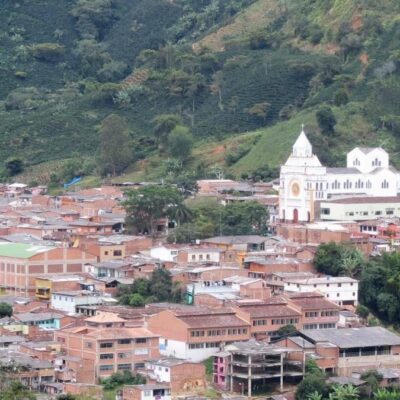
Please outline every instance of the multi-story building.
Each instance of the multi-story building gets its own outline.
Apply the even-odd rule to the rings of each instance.
[[[293,304],[300,307],[302,313],[301,324],[301,329],[309,330],[310,329],[318,329],[337,328],[340,317],[339,318],[340,307],[334,302],[325,298],[324,295],[318,292],[305,293],[301,292],[302,293],[291,293],[286,296],[290,301]]]
[[[36,245],[21,243],[12,243],[0,242],[0,288],[10,292],[26,295],[35,293],[35,280],[38,274],[50,274],[55,275],[79,273],[83,271],[83,265],[88,262],[92,262],[96,261],[94,257],[76,248],[60,248],[48,246]]]
[[[318,291],[324,294],[326,298],[340,305],[349,305],[356,306],[358,303],[358,281],[349,277],[334,277],[326,276],[324,277],[317,277],[301,279],[295,279],[285,278],[285,284],[284,289],[288,292],[309,292]]]
[[[193,361],[201,361],[211,356],[220,350],[225,344],[240,340],[248,340],[250,337],[250,326],[248,322],[236,315],[234,311],[225,309],[215,310],[192,307],[173,310],[164,310],[155,315],[148,318],[148,328],[153,332],[160,335],[160,350],[163,355]]]
[[[285,379],[290,379],[292,383],[296,378],[298,382],[303,375],[303,363],[291,359],[290,355],[294,353],[302,354],[300,350],[286,347],[272,345],[252,339],[246,342],[239,342],[226,346],[223,352],[217,353],[214,357],[213,382],[219,387],[224,390],[229,390],[232,392],[246,393],[250,399],[255,388],[260,389],[269,385],[275,385],[280,387],[282,393]]]
[[[341,376],[351,376],[355,373],[380,368],[400,368],[400,336],[381,327],[364,327],[362,328],[326,329],[318,330],[301,330],[300,336],[284,338],[279,344],[292,348],[302,350],[303,356],[312,357],[324,371]]]
[[[239,316],[249,323],[250,326],[251,336],[260,339],[275,335],[277,330],[282,327],[288,325],[293,325],[299,329],[301,328],[301,318],[302,316],[301,309],[292,304],[289,304],[288,300],[281,297],[274,297],[270,301],[262,302],[255,302],[252,304],[245,301],[244,303],[237,302],[236,311],[238,316]]]
[[[61,291],[53,292],[51,296],[51,308],[62,311],[69,314],[73,314],[84,313],[85,308],[88,306],[92,306],[101,305],[105,303],[102,293],[95,291],[80,290],[76,291]],[[109,299],[115,302],[117,301],[113,299]]]
[[[94,327],[83,326],[64,329],[55,333],[55,340],[60,343],[67,355],[81,358],[84,362],[85,368],[89,370],[86,383],[95,383],[101,378],[107,377],[118,371],[134,371],[145,368],[145,360],[159,358],[159,337],[148,330],[143,328],[100,328]]]

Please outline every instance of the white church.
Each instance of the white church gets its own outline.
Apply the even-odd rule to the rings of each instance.
[[[279,202],[279,218],[284,221],[301,222],[313,221],[315,217],[315,206],[316,202],[333,198],[353,196],[387,197],[396,196],[400,188],[400,173],[389,165],[389,157],[387,152],[381,148],[374,148],[356,147],[347,154],[347,166],[343,168],[329,168],[322,166],[317,156],[313,154],[312,147],[304,131],[304,126],[292,149],[292,152],[287,161],[281,168],[280,173]]]

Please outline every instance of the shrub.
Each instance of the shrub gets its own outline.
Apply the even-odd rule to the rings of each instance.
[[[37,59],[41,61],[51,62],[55,62],[60,60],[63,56],[65,52],[65,47],[56,43],[41,43],[43,44],[38,44],[30,46],[29,49],[30,53]]]
[[[323,134],[333,134],[334,132],[334,128],[336,124],[337,121],[335,116],[331,108],[327,106],[322,106],[316,113],[316,118],[320,129]]]
[[[342,88],[335,92],[334,98],[334,102],[336,106],[341,106],[347,104],[349,100],[349,97],[347,92],[346,89]]]

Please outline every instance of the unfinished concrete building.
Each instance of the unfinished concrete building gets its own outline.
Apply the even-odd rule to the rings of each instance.
[[[263,393],[278,385],[281,392],[284,390],[284,382],[292,383],[296,383],[300,380],[304,373],[304,362],[300,361],[295,361],[300,357],[291,357],[292,353],[298,353],[298,350],[271,345],[267,343],[257,341],[253,339],[246,342],[235,342],[225,347],[224,351],[216,354],[214,358],[214,383],[217,387],[234,392],[245,393],[250,397],[254,392]]]

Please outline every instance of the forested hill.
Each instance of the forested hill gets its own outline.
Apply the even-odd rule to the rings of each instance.
[[[51,177],[47,166],[39,179],[62,180],[77,174],[126,173],[143,170],[152,177],[180,174],[182,169],[198,176],[211,174],[216,166],[236,175],[269,177],[286,154],[301,122],[305,122],[311,138],[323,161],[333,166],[343,160],[343,152],[355,144],[385,146],[395,157],[399,148],[400,122],[400,2],[394,0],[180,0],[0,0],[0,158],[8,163],[3,175],[16,173],[21,169],[44,163],[60,175]],[[123,130],[124,153],[118,165],[106,170],[97,167],[109,154],[103,154],[108,145],[101,142],[113,131]],[[170,150],[181,146],[186,149],[184,158]],[[168,139],[177,124],[179,129]]]

